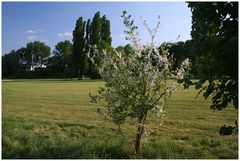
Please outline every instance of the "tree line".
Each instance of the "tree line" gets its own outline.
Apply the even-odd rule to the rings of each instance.
[[[110,27],[110,22],[105,15],[101,17],[100,12],[96,12],[92,20],[90,19],[84,21],[82,17],[79,17],[76,22],[75,28],[73,32],[73,38],[72,42],[67,40],[57,43],[52,53],[51,52],[51,48],[43,42],[37,41],[27,43],[26,47],[23,47],[17,50],[13,50],[9,53],[2,56],[2,76],[5,77],[29,78],[42,77],[67,77],[71,78],[76,77],[81,80],[85,76],[93,79],[100,78],[97,68],[91,62],[87,56],[89,52],[93,58],[94,52],[91,46],[95,46],[95,48],[101,49],[112,50],[111,44],[112,42]],[[94,56],[95,61],[100,61],[100,57]]]
[[[112,49],[111,44],[110,29],[107,36],[105,37],[99,36],[95,38],[94,32],[89,32],[89,19],[86,24],[80,17],[77,21],[75,29],[73,33],[73,43],[68,40],[62,41],[56,44],[51,57],[51,49],[46,45],[42,42],[36,41],[28,43],[26,46],[21,48],[17,50],[13,50],[9,53],[2,56],[2,73],[3,77],[16,77],[25,78],[32,77],[50,77],[77,78],[81,79],[85,76],[94,79],[99,79],[100,77],[98,71],[97,66],[94,66],[87,56],[89,52],[93,57],[94,53],[90,46],[95,44],[100,49],[107,49],[110,53]],[[190,73],[193,78],[200,78],[204,77],[204,71],[206,67],[201,61],[203,57],[200,55],[199,50],[194,44],[194,40],[189,40],[185,41],[179,41],[175,43],[171,42],[164,42],[158,47],[159,51],[168,50],[174,60],[173,68],[177,69],[182,61],[187,58],[190,58],[191,62],[191,69]],[[126,54],[130,54],[133,53],[133,49],[130,44],[123,46],[119,46],[115,48],[116,51],[123,52]],[[95,57],[95,61],[100,61],[101,57]],[[92,34],[92,38],[90,38],[90,34]],[[83,34],[84,32],[89,34]]]

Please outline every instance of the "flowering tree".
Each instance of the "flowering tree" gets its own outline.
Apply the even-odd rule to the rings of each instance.
[[[137,129],[135,146],[135,150],[137,154],[139,153],[142,134],[143,134],[147,115],[150,110],[154,110],[157,112],[157,116],[161,123],[164,117],[164,110],[163,105],[167,98],[169,98],[179,85],[178,80],[182,80],[187,74],[189,66],[189,60],[187,59],[183,61],[181,66],[176,71],[172,71],[171,68],[173,63],[168,51],[161,52],[161,54],[154,45],[154,39],[160,23],[160,17],[158,18],[157,27],[152,31],[144,20],[143,23],[148,30],[151,37],[151,41],[150,45],[142,45],[138,38],[138,34],[136,31],[137,27],[133,25],[134,21],[124,11],[123,14],[124,23],[128,30],[126,32],[128,36],[127,38],[132,41],[133,53],[127,54],[120,52],[107,53],[104,51],[100,51],[96,50],[95,52],[102,56],[104,61],[98,64],[100,70],[99,72],[106,83],[104,88],[100,88],[99,95],[91,96],[93,102],[98,102],[103,99],[106,103],[107,108],[106,117],[108,117],[116,124],[120,127],[128,117],[137,120]],[[167,80],[169,78],[175,78],[170,85]],[[94,62],[94,58],[89,58]]]

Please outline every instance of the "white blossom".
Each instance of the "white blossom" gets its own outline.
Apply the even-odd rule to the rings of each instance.
[[[106,83],[105,85],[104,92],[100,94],[99,98],[101,98],[106,102],[108,116],[110,116],[114,122],[114,123],[119,124],[123,123],[127,117],[143,118],[139,115],[142,113],[146,114],[148,110],[155,110],[157,115],[157,121],[158,119],[161,126],[166,114],[164,107],[164,102],[169,98],[179,85],[177,82],[178,79],[183,79],[187,74],[189,69],[190,61],[189,59],[184,60],[179,68],[175,71],[172,70],[173,60],[168,51],[160,52],[153,42],[160,23],[159,17],[156,28],[150,29],[145,21],[143,22],[149,32],[151,39],[151,45],[142,45],[135,30],[131,31],[128,35],[131,41],[134,52],[128,55],[124,53],[115,51],[112,53],[103,52],[96,50],[96,55],[100,55],[103,57],[103,61],[98,65],[100,74]],[[168,83],[168,78],[174,78],[173,83]],[[144,121],[138,124],[138,126],[144,126]],[[89,56],[90,60],[94,59]]]

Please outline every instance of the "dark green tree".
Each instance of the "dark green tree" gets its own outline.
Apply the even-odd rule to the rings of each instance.
[[[36,68],[41,67],[46,64],[47,60],[51,53],[51,48],[48,46],[43,42],[38,41],[34,41],[27,44],[26,49],[24,56],[24,59],[30,67],[31,65],[31,70],[34,70]]]
[[[110,46],[111,46],[112,41],[110,27],[110,21],[106,19],[106,18],[105,14],[101,19],[101,41],[105,42],[106,43]]]
[[[84,52],[85,42],[85,22],[81,16],[76,22],[76,24],[75,28],[73,32],[73,56],[72,58],[76,74],[77,74],[78,79],[82,79],[84,74],[85,74],[86,68],[86,59],[87,61],[85,50]]]
[[[238,2],[189,2],[187,7],[191,8],[192,14],[192,29],[191,34],[195,48],[197,48],[199,55],[196,61],[198,65],[198,72],[201,73],[201,78],[198,82],[194,83],[196,89],[201,89],[205,98],[212,97],[212,104],[210,108],[214,110],[221,110],[227,107],[229,103],[233,103],[234,107],[238,110]]]
[[[101,58],[96,54],[94,52],[94,48],[101,50],[99,51],[106,50],[110,52],[113,50],[111,46],[112,38],[111,39],[110,25],[110,21],[106,19],[106,15],[101,18],[100,13],[101,12],[97,12],[94,16],[92,20],[92,22],[89,18],[86,23],[82,18],[78,20],[78,26],[76,23],[76,27],[73,33],[74,38],[73,39],[73,60],[76,71],[80,76],[81,74],[80,80],[84,73],[85,74],[90,77],[94,79],[96,79],[100,78],[100,76],[98,72],[98,67],[94,65],[93,64],[87,57],[88,52],[91,58],[92,57],[97,64],[101,63]],[[79,69],[84,69],[82,70]]]
[[[190,74],[193,76],[191,77],[198,78],[202,77],[199,75],[201,74],[197,72],[200,71],[197,69],[199,69],[196,64],[196,61],[199,54],[198,49],[194,46],[193,41],[194,40],[188,40],[186,41],[185,42],[184,47],[186,55],[186,57],[190,59],[191,61],[191,65]]]
[[[47,63],[47,59],[48,59],[51,53],[51,48],[43,43],[43,42],[38,41],[34,41],[27,44],[26,47],[23,47],[17,50],[18,51],[13,50],[8,54],[4,55],[2,58],[3,76],[22,77],[29,76],[33,76],[33,78],[35,74],[34,72],[28,73],[28,71],[36,71],[37,69],[41,70]],[[27,73],[29,75],[24,75]]]
[[[134,54],[134,50],[130,44],[128,44],[124,46],[119,46],[116,48],[115,49],[116,51],[121,52],[127,55],[129,55]]]
[[[30,69],[31,68],[32,60],[32,56],[28,51],[27,53],[27,48],[23,47],[21,48],[16,51],[17,57],[19,61],[22,65],[23,66],[27,69]]]
[[[133,54],[134,52],[134,50],[130,44],[128,44],[124,46],[124,52],[129,55],[129,54]]]
[[[100,12],[97,12],[94,16],[92,20],[91,27],[90,44],[92,45],[96,45],[100,42],[101,38],[101,23]]]
[[[92,20],[88,19],[86,25],[86,29],[85,42],[85,46],[86,52],[89,52],[90,50],[90,46],[89,48],[90,42],[91,28],[91,21]]]
[[[175,43],[169,42],[162,43],[159,48],[160,52],[163,51],[168,50],[168,53],[169,51],[171,57],[172,57],[174,61],[173,68],[175,71],[179,66],[180,68],[181,63],[184,59],[188,58],[187,56],[187,52],[185,48],[185,42],[181,41],[179,41]]]
[[[120,45],[121,46],[119,46],[114,49],[118,52],[124,52],[124,47]]]
[[[101,40],[101,21],[100,12],[97,12],[94,16],[91,23],[90,32],[90,44],[92,47],[94,46],[98,48]],[[98,67],[94,66],[94,65],[90,60],[89,63],[89,76],[94,79],[96,79],[100,78],[100,76],[98,72]],[[90,57],[94,57],[94,60],[98,65],[101,60],[100,59],[100,58],[94,55],[94,50],[92,49],[90,49]]]
[[[73,47],[71,42],[68,40],[64,40],[66,41],[62,41],[56,44],[55,49],[53,52],[54,56],[64,57],[63,58],[63,59],[67,60],[70,54],[71,56],[72,52],[72,47]]]
[[[53,57],[50,61],[49,64],[53,70],[63,76],[69,76],[71,72],[72,68],[72,66],[71,62],[73,46],[71,42],[67,40],[60,42],[56,44],[55,49],[53,52]]]
[[[21,64],[16,51],[14,50],[13,49],[10,53],[6,54],[5,53],[2,57],[2,77],[15,76],[21,72],[22,65]]]

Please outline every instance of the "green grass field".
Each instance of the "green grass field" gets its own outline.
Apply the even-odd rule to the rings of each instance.
[[[133,145],[134,141],[136,128],[129,122],[126,123],[123,129],[125,136],[125,143],[123,143],[117,128],[112,122],[105,120],[96,113],[98,105],[91,103],[88,93],[97,91],[99,86],[103,86],[104,82],[99,81],[41,80],[36,80],[3,80],[2,85],[2,155],[3,159],[10,158],[63,158],[67,159],[74,158],[82,159],[107,158],[135,158],[134,149]],[[217,158],[238,158],[238,135],[222,136],[218,134],[219,127],[223,125],[233,125],[237,115],[237,111],[232,107],[222,111],[214,111],[209,110],[210,100],[205,100],[201,97],[194,99],[197,93],[194,89],[184,90],[180,88],[175,94],[166,104],[167,118],[161,127],[159,127],[154,113],[150,113],[147,120],[148,129],[153,131],[148,138],[143,137],[142,143],[141,158],[157,158],[172,159]]]

